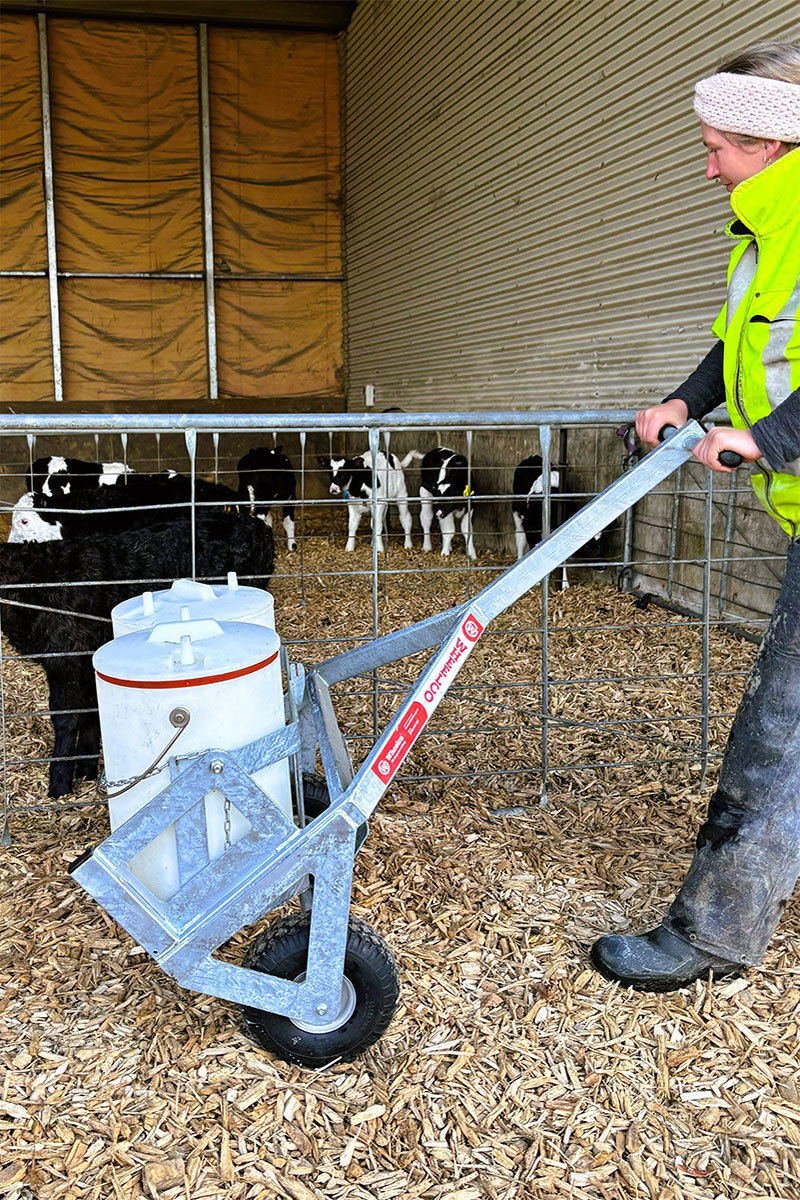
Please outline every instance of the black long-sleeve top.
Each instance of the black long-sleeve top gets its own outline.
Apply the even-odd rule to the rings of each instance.
[[[767,463],[775,470],[780,471],[789,463],[800,457],[800,388],[796,388],[774,411],[752,424],[750,432]],[[686,403],[690,417],[697,419],[703,417],[725,401],[725,392],[723,370],[723,342],[719,339],[699,365],[681,386],[668,395],[665,400],[680,398]]]

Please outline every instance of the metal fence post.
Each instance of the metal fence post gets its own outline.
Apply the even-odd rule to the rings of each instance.
[[[191,568],[192,578],[196,579],[196,444],[196,430],[188,428],[185,432],[185,442],[190,461],[190,522],[191,544]]]
[[[43,151],[43,166],[45,205],[51,335],[54,387],[54,399],[57,403],[63,401],[62,357],[61,343],[54,194],[54,182],[47,32],[47,17],[41,13],[37,17],[41,94]]]
[[[549,577],[545,576],[541,583],[542,620],[541,663],[541,705],[542,719],[541,742],[541,786],[540,803],[544,806],[548,804],[547,785],[548,766],[549,708],[549,672],[548,649],[549,621]],[[539,431],[542,462],[543,505],[542,522],[542,538],[546,538],[551,530],[551,430],[549,426],[542,426]]]

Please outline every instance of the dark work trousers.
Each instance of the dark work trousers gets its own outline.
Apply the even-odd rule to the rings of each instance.
[[[757,656],[728,739],[717,790],[711,798],[707,818],[698,835],[693,863],[665,921],[667,928],[691,941],[699,948],[732,961],[752,965],[759,964],[800,874],[800,540],[791,543],[782,588]]]

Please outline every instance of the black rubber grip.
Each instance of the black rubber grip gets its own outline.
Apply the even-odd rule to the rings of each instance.
[[[744,461],[743,457],[739,453],[729,450],[724,450],[719,453],[718,458],[719,462],[724,466],[733,469],[740,467]],[[677,427],[670,424],[663,426],[659,432],[658,437],[659,441],[662,442],[673,433],[677,431]]]

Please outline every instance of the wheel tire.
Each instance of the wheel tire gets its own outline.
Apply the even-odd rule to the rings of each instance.
[[[399,979],[393,954],[384,940],[368,924],[350,916],[344,972],[355,992],[356,1006],[350,1018],[339,1028],[323,1034],[303,1030],[287,1017],[244,1006],[242,1010],[246,1027],[257,1043],[284,1061],[308,1067],[324,1066],[336,1060],[351,1061],[380,1038],[387,1028],[395,1011],[399,995]],[[244,957],[243,966],[286,979],[295,979],[306,970],[311,913],[302,913],[278,921],[252,942]]]
[[[330,804],[330,798],[327,784],[322,776],[315,772],[304,772],[302,776],[302,783],[305,812],[307,819],[313,819],[320,815]]]
[[[303,771],[302,780],[305,818],[308,823],[317,817],[329,807],[330,803],[329,789],[324,778],[316,772],[307,772]],[[356,852],[360,849],[368,833],[368,825],[366,821],[358,826],[356,838]]]

